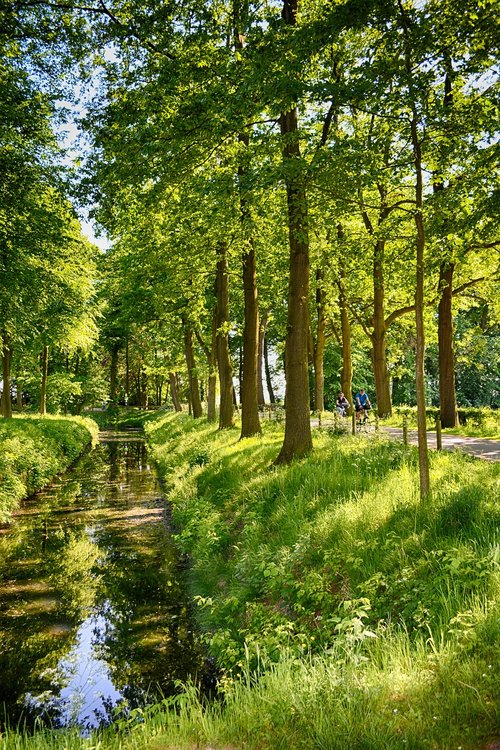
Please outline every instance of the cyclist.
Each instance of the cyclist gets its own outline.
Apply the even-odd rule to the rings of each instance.
[[[339,391],[336,403],[336,409],[340,416],[345,417],[350,406],[348,401],[343,393]]]
[[[371,408],[371,404],[367,394],[362,387],[355,396],[356,419],[359,424],[363,421],[367,421],[367,413]]]

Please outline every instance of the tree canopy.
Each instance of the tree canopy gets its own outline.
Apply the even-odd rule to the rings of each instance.
[[[72,380],[99,367],[109,381],[108,399],[138,404],[163,403],[169,386],[176,409],[187,400],[193,416],[213,419],[218,401],[220,429],[233,425],[233,402],[241,401],[242,438],[258,432],[265,369],[269,398],[274,398],[271,372],[285,371],[286,387],[285,437],[278,461],[289,461],[311,450],[310,411],[333,407],[333,391],[370,387],[380,417],[391,414],[394,399],[416,400],[421,418],[422,491],[425,495],[425,402],[439,403],[444,426],[457,423],[457,402],[475,402],[474,388],[463,374],[464,361],[471,361],[470,336],[498,345],[498,311],[498,92],[495,74],[498,23],[493,2],[388,0],[383,2],[292,0],[264,3],[241,0],[89,3],[6,1],[2,10],[1,65],[0,304],[5,384],[30,350],[35,355],[55,346],[56,362]],[[88,144],[71,187],[55,137],[62,112],[56,97],[72,99],[81,91],[80,127]],[[96,266],[96,252],[82,238],[69,197],[91,207],[92,215],[112,244]],[[500,373],[489,367],[489,387],[476,377],[477,402],[498,406]],[[410,372],[417,372],[416,386],[401,387]],[[4,386],[3,414],[11,414]]]

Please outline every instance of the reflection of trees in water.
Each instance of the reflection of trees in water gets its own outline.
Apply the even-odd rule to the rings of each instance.
[[[107,526],[99,530],[99,544],[112,551],[110,564],[103,571],[102,580],[106,601],[111,603],[111,610],[108,616],[112,625],[99,649],[99,656],[109,664],[115,676],[115,684],[132,706],[144,704],[159,687],[164,694],[174,691],[174,682],[202,672],[202,654],[196,644],[186,603],[187,598],[183,574],[178,565],[171,540],[163,524],[144,523],[122,534]]]
[[[88,535],[84,532],[77,534],[71,530],[66,536],[63,554],[57,554],[53,556],[52,572],[49,579],[59,598],[59,611],[65,620],[69,619],[80,621],[86,617],[95,602],[95,598],[98,587],[98,576],[94,570],[101,555],[98,545],[89,539]]]
[[[91,612],[104,617],[104,624],[92,637],[96,657],[108,663],[116,687],[132,706],[145,704],[158,685],[165,694],[174,690],[174,681],[202,672],[202,659],[190,626],[183,583],[164,517],[141,515],[145,508],[158,508],[157,489],[153,476],[146,471],[147,453],[145,444],[138,441],[129,443],[110,443],[83,457],[69,478],[25,505],[25,512],[0,540],[0,580],[9,583],[0,585],[0,636],[2,643],[0,658],[0,702],[6,702],[11,723],[19,719],[22,707],[15,701],[29,689],[34,695],[53,690],[53,699],[46,702],[47,709],[56,725],[61,719],[63,708],[57,698],[58,667],[74,646],[78,624]],[[113,702],[105,699],[97,711],[107,722],[114,712]]]
[[[107,446],[109,465],[109,478],[111,482],[115,482],[118,478],[120,473],[119,459],[118,442],[109,442]]]
[[[65,529],[52,527],[52,533],[47,533],[47,519],[43,518],[43,535],[32,534],[33,528],[25,525],[23,534],[18,535],[17,540],[21,545],[26,540],[26,548],[31,554],[27,568],[21,564],[11,584],[12,597],[1,597],[0,629],[2,645],[0,659],[0,701],[7,703],[10,722],[17,721],[23,712],[22,705],[12,703],[29,688],[37,694],[54,691],[58,686],[58,664],[73,646],[78,625],[94,604],[98,581],[92,569],[99,555],[99,549],[88,537],[83,528]],[[39,711],[34,707],[32,719]],[[30,716],[29,706],[23,713]],[[50,711],[52,718],[57,712]]]

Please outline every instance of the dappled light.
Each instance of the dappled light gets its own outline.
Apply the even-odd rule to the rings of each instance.
[[[500,750],[499,524],[500,412],[500,215],[497,0],[4,0],[0,2],[0,745],[11,750]]]

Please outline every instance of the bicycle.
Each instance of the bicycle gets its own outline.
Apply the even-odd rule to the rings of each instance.
[[[365,408],[360,411],[356,413],[356,432],[372,432],[375,428],[374,422],[371,420],[370,409]]]

